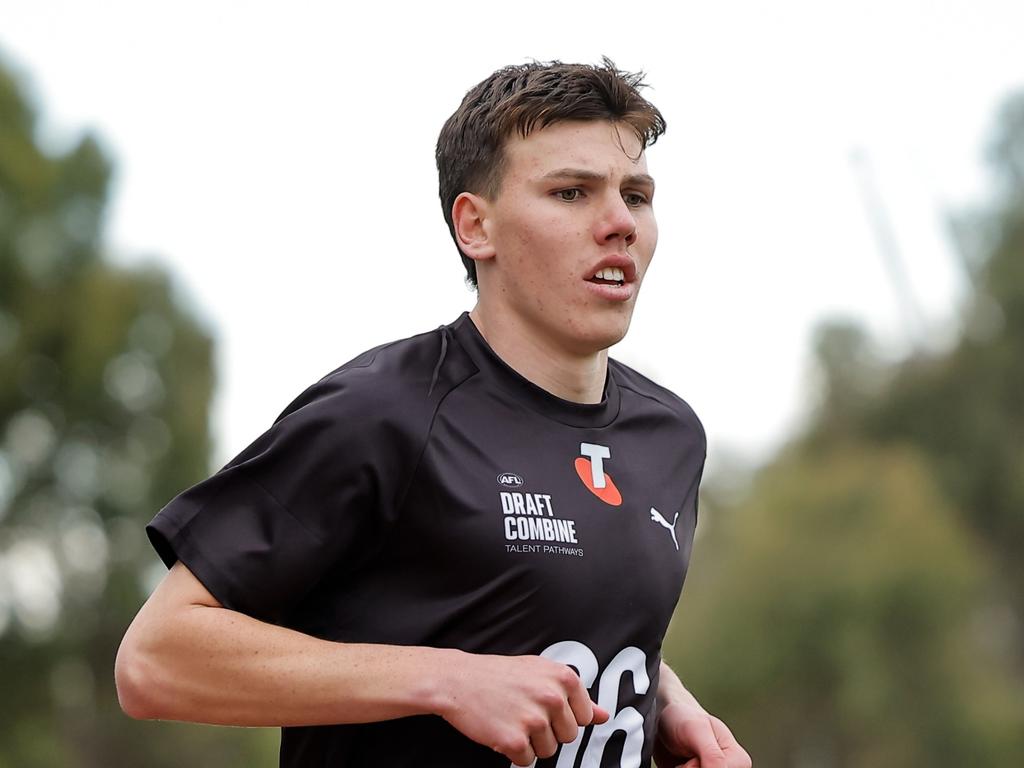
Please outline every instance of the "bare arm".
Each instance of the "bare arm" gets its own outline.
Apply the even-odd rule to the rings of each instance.
[[[434,711],[441,703],[430,698],[439,688],[424,676],[446,665],[451,650],[332,643],[266,623],[223,607],[185,566],[178,561],[139,612],[124,637],[115,664],[115,677],[122,708],[133,717],[170,719],[234,725],[292,725],[374,721]],[[341,691],[380,690],[371,702],[340,695]]]
[[[666,663],[662,662],[657,695],[658,713],[657,742],[655,752],[655,764],[661,768],[751,768],[751,760],[747,752],[740,746],[727,726],[718,718],[706,712],[693,695],[685,688],[677,675]]]
[[[660,668],[659,686],[657,692],[658,710],[662,710],[670,703],[685,703],[699,709],[703,709],[697,700],[685,687],[680,679],[667,663],[662,660]]]
[[[439,714],[469,738],[499,750],[521,765],[555,752],[558,743],[575,739],[578,725],[604,721],[609,715],[591,702],[576,673],[564,665],[534,656],[509,657],[476,655],[450,649],[329,642],[264,622],[222,607],[188,569],[178,561],[141,609],[124,636],[114,667],[121,708],[132,717],[253,726],[363,723],[419,714]]]

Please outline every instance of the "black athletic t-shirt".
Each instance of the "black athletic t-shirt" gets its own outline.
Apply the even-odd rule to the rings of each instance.
[[[368,351],[320,380],[295,400],[266,432],[216,474],[172,499],[146,529],[167,567],[180,558],[223,606],[332,641],[434,646],[487,654],[542,654],[576,668],[594,700],[613,714],[609,723],[581,729],[578,740],[536,764],[545,768],[649,766],[652,753],[661,644],[685,577],[697,514],[697,494],[707,446],[701,424],[685,402],[625,366],[610,359],[603,400],[595,405],[560,400],[519,375],[492,351],[466,313],[451,325]],[[418,716],[370,724],[283,728],[281,766],[507,768],[509,759],[461,735],[439,716]]]

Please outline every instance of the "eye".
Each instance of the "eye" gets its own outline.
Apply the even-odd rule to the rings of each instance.
[[[554,193],[560,200],[567,202],[573,202],[580,199],[583,194],[582,190],[579,188],[570,188],[568,189],[560,190]]]
[[[638,207],[649,202],[649,201],[646,195],[639,193],[625,193],[623,196],[623,200],[631,207]]]

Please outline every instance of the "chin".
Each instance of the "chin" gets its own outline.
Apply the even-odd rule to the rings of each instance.
[[[630,323],[630,317],[621,318],[605,318],[600,321],[596,319],[578,336],[578,340],[583,348],[588,352],[597,352],[605,350],[621,341],[627,333]]]

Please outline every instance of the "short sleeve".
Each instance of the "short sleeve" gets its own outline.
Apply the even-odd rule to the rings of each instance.
[[[267,621],[279,622],[329,570],[356,566],[362,557],[377,546],[395,515],[418,453],[415,440],[383,393],[357,371],[341,370],[314,385],[288,407],[271,428],[213,476],[178,495],[160,511],[145,529],[155,549],[168,568],[180,559],[224,606]]]

